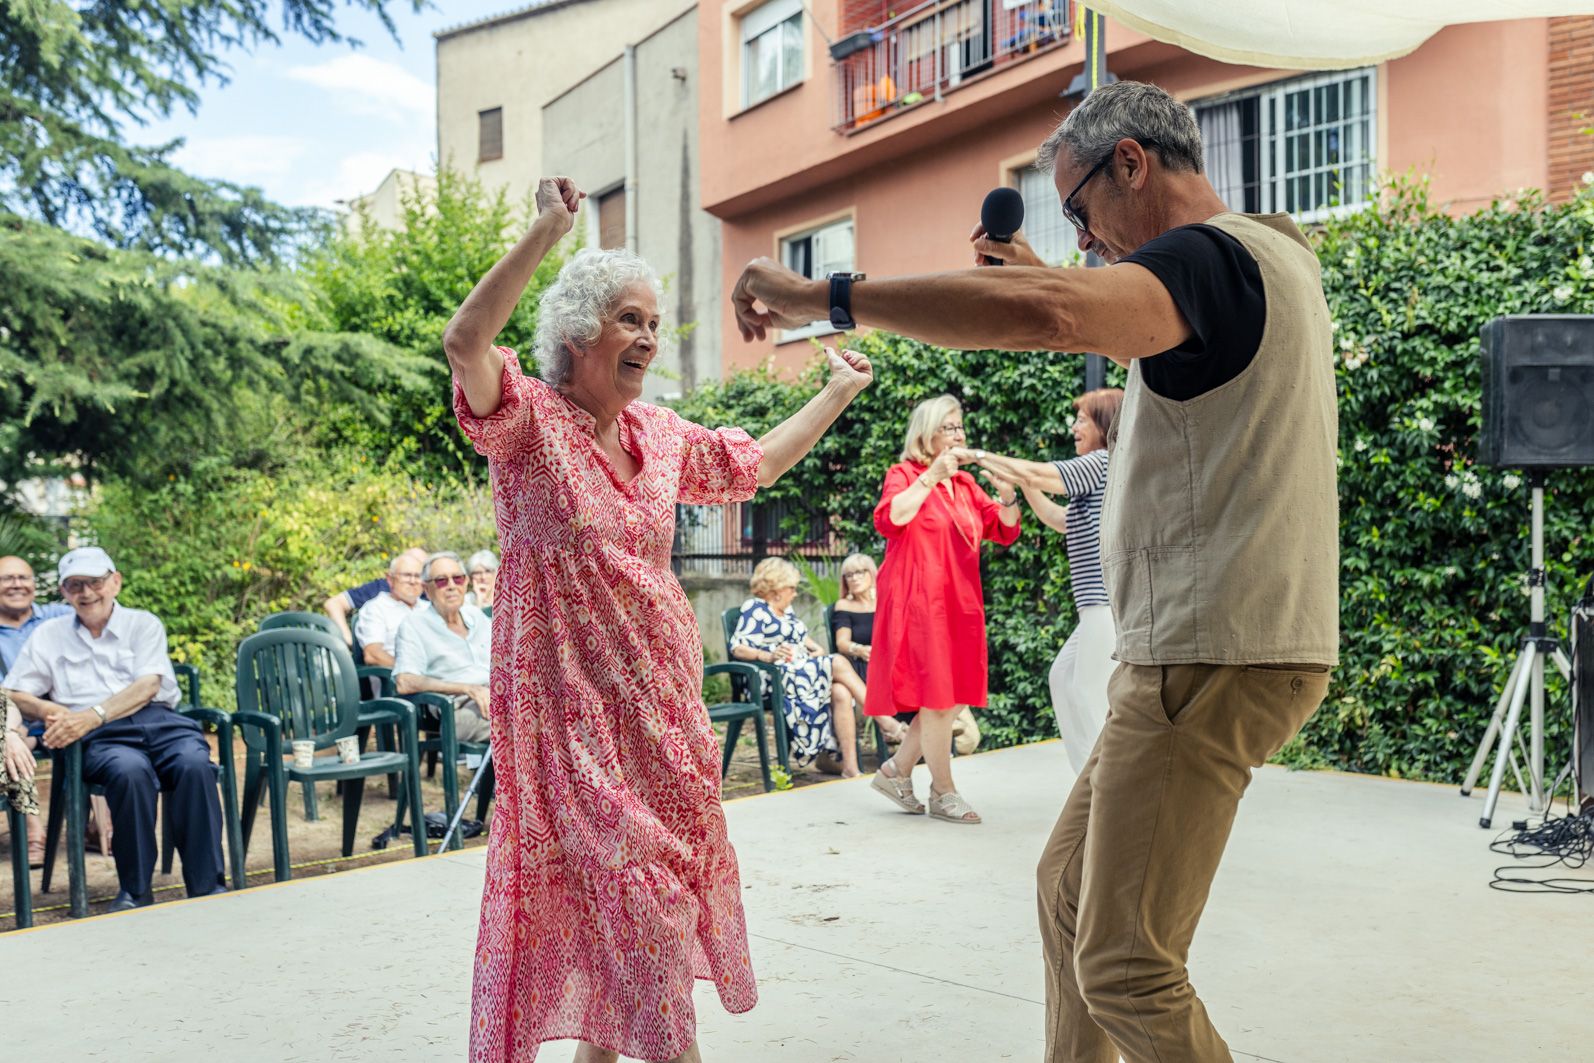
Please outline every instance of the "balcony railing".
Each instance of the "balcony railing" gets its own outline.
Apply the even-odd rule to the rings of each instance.
[[[827,517],[796,510],[788,503],[744,503],[717,506],[677,506],[675,535],[672,550],[672,567],[677,575],[744,577],[750,575],[755,564],[767,556],[801,555],[818,570],[831,571],[849,551],[847,545],[834,532]]]
[[[837,87],[834,129],[843,133],[856,130],[958,87],[965,81],[1037,52],[1055,47],[1070,39],[1072,0],[928,0],[880,25],[842,40],[831,51],[836,57]]]

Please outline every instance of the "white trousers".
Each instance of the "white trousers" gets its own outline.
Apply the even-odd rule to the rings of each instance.
[[[1083,606],[1079,611],[1079,622],[1052,664],[1049,674],[1049,686],[1060,735],[1070,762],[1077,773],[1082,769],[1095,744],[1108,712],[1107,685],[1116,664],[1112,657],[1117,637],[1110,606]]]

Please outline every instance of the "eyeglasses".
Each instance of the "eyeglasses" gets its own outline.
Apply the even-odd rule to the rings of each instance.
[[[33,585],[36,577],[22,574],[14,574],[12,575],[0,576],[0,586],[19,585]]]
[[[76,595],[85,591],[99,591],[106,583],[108,576],[80,579],[70,579],[61,583],[61,589],[64,594],[71,595]]]
[[[965,426],[961,424],[952,424],[950,425],[942,425],[938,430],[939,433],[946,435],[966,435]]]
[[[1083,206],[1076,204],[1075,199],[1084,188],[1113,158],[1113,151],[1097,163],[1062,201],[1061,209],[1066,220],[1082,233],[1090,233],[1088,217]],[[1155,140],[1145,139],[1136,141],[1144,149],[1160,148],[1160,144]]]
[[[421,581],[421,577],[419,573],[392,573],[389,577],[390,581],[404,582],[408,583]]]
[[[857,570],[855,571],[843,573],[843,579],[849,579],[855,577],[871,575],[867,570]]]
[[[466,584],[468,577],[463,574],[454,574],[435,577],[428,581],[435,587],[441,589],[446,587],[451,584],[455,586],[462,586]]]

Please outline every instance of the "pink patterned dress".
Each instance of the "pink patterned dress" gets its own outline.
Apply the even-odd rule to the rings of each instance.
[[[543,381],[523,375],[513,352],[505,351],[502,406],[490,417],[475,418],[456,382],[453,406],[462,428],[489,462],[503,561],[495,584],[491,727],[497,787],[474,972],[470,1059],[482,1063],[533,1061],[543,1040],[578,1039],[643,1060],[669,1059],[695,1041],[694,978],[712,979],[727,1010],[744,1013],[756,1003],[737,866],[720,801],[719,751],[701,699],[702,645],[693,609],[670,569],[675,503],[710,504],[752,497],[762,449],[740,428],[711,431],[649,404],[633,401],[618,418],[621,443],[642,465],[634,479],[622,483],[592,436],[593,418]]]

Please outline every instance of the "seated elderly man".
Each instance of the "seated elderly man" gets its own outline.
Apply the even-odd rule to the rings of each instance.
[[[11,669],[28,639],[46,620],[73,613],[69,606],[60,603],[36,604],[36,576],[28,562],[17,556],[0,557],[0,680]],[[45,831],[36,812],[26,816],[30,867],[41,867],[44,861]],[[22,740],[30,750],[36,747],[43,734],[43,721],[24,721]]]
[[[423,561],[414,551],[407,551],[396,556],[390,564],[386,578],[390,589],[381,592],[361,607],[357,616],[354,634],[362,650],[366,664],[392,668],[394,660],[396,634],[401,623],[416,610],[426,608],[420,599]]]
[[[323,603],[323,610],[343,634],[344,640],[352,646],[356,642],[348,620],[349,616],[383,593],[392,589],[392,583],[386,575],[330,596]],[[423,547],[413,547],[406,550],[400,555],[413,559],[415,572],[423,564],[428,554]]]
[[[93,546],[65,553],[58,565],[60,590],[76,614],[47,620],[34,631],[3,683],[25,714],[46,721],[43,744],[57,750],[82,740],[85,780],[105,787],[113,823],[112,851],[120,886],[112,911],[149,905],[156,857],[156,793],[165,794],[189,896],[224,892],[220,803],[210,751],[197,723],[173,711],[180,694],[168,655],[165,628],[155,615],[116,603],[124,582],[107,553]]]
[[[430,555],[422,572],[422,583],[432,608],[412,613],[399,627],[394,672],[399,695],[429,692],[450,696],[454,702],[456,735],[461,742],[486,742],[491,734],[487,714],[491,643],[490,619],[476,606],[465,604],[467,573],[457,554],[446,552]]]

